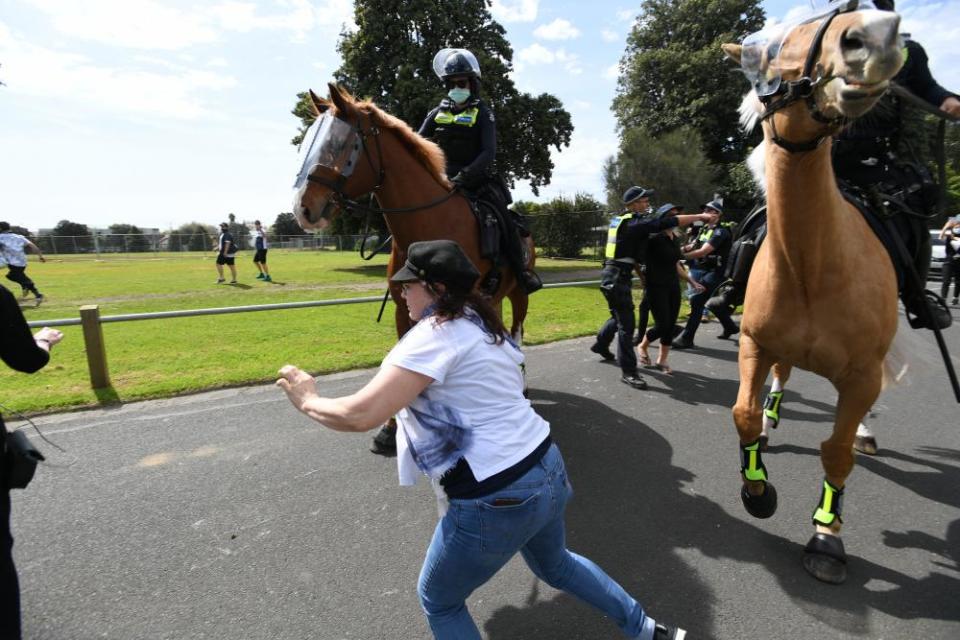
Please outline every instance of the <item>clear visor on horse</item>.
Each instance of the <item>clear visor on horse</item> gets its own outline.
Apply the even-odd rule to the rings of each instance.
[[[307,131],[300,145],[299,158],[300,168],[293,188],[301,187],[315,166],[319,165],[328,168],[341,175],[349,176],[352,172],[360,142],[355,130],[351,125],[329,114],[324,114],[313,123]]]
[[[835,11],[842,13],[851,11],[876,8],[871,0],[833,0],[828,2],[821,0],[812,0],[813,7],[798,14],[791,14],[783,21],[767,26],[763,29],[744,38],[742,42],[741,59],[741,67],[759,96],[763,97],[777,92],[782,82],[782,75],[776,60],[781,49],[794,29],[802,25],[821,20]]]

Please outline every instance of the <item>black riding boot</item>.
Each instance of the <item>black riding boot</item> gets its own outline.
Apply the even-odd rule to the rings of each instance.
[[[908,277],[902,296],[908,322],[912,328],[917,329],[921,328],[932,329],[936,327],[942,330],[952,325],[952,315],[944,299],[935,293],[925,289],[917,291],[916,286],[910,286],[910,278]],[[928,279],[930,259],[932,250],[928,233],[924,228],[920,238],[920,245],[913,265],[920,282],[924,287]]]

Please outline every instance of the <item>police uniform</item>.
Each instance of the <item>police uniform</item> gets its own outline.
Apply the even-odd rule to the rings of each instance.
[[[616,217],[610,222],[601,279],[601,290],[607,302],[611,316],[600,329],[591,350],[600,354],[607,353],[615,335],[617,339],[617,359],[624,377],[637,377],[637,360],[633,345],[633,336],[635,328],[634,306],[632,296],[632,274],[637,264],[642,264],[645,256],[647,242],[651,234],[677,226],[678,222],[675,217],[669,216],[654,218],[645,214],[628,211]]]
[[[461,105],[457,105],[450,98],[444,98],[439,105],[429,113],[420,128],[419,134],[436,142],[445,153],[447,177],[452,180],[459,175],[464,187],[475,190],[484,185],[493,173],[493,165],[496,153],[496,127],[494,114],[482,100],[474,98]]]
[[[684,348],[693,346],[693,341],[699,326],[706,303],[723,279],[723,270],[733,239],[731,230],[734,224],[725,222],[702,228],[696,240],[696,249],[708,244],[714,249],[709,254],[693,260],[690,270],[692,278],[705,287],[704,291],[695,293],[689,298],[690,314],[682,334],[674,342],[675,347]],[[724,332],[728,335],[735,333],[739,330],[728,314],[721,313],[717,316],[724,328]]]

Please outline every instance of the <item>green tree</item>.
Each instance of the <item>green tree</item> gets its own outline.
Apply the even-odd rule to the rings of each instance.
[[[684,125],[691,125],[700,133],[707,157],[721,169],[724,164],[742,161],[752,138],[739,129],[737,109],[748,86],[731,63],[724,59],[719,47],[722,43],[739,41],[745,36],[763,27],[764,13],[758,0],[643,0],[639,19],[628,37],[626,51],[621,61],[621,73],[613,107],[620,129],[626,131],[643,125],[655,137]]]
[[[88,227],[84,224],[72,222],[68,220],[61,220],[54,228],[51,235],[56,237],[56,247],[58,252],[63,253],[68,253],[87,252],[92,250],[92,239]]]
[[[662,203],[671,202],[691,209],[709,200],[717,189],[713,168],[702,149],[700,137],[694,129],[687,127],[678,128],[667,132],[656,138],[644,129],[637,127],[622,131],[620,147],[616,156],[609,158],[604,164],[603,171],[608,206],[613,210],[622,209],[622,193],[633,184],[655,189],[655,201]]]
[[[278,215],[271,228],[271,232],[275,237],[286,236],[308,235],[308,233],[301,228],[294,214],[289,212],[285,212]]]
[[[21,226],[15,225],[11,225],[10,232],[20,235],[32,240],[34,235],[26,228]]]
[[[342,35],[338,47],[344,62],[335,74],[336,81],[358,96],[371,98],[376,104],[417,130],[430,109],[437,105],[443,94],[442,85],[432,70],[432,58],[444,47],[462,47],[473,51],[482,67],[482,95],[496,115],[498,132],[497,170],[512,185],[518,180],[528,180],[534,193],[550,182],[554,165],[550,158],[550,147],[568,146],[573,129],[570,116],[559,99],[549,93],[536,96],[519,92],[508,74],[512,69],[513,53],[502,26],[491,18],[488,0],[460,0],[453,4],[439,0],[355,0],[355,21],[360,29]],[[305,92],[300,94],[293,113],[302,120],[303,128],[292,142],[298,145],[304,129],[312,120]]]
[[[558,197],[534,208],[522,203],[514,210],[527,216],[531,224],[531,232],[541,253],[554,257],[577,258],[582,257],[584,249],[590,246],[596,235],[596,229],[605,225],[607,216],[603,204],[588,194],[578,193],[572,198]]]
[[[170,234],[168,242],[168,251],[206,251],[214,248],[217,231],[214,227],[197,222],[192,222],[180,226]]]
[[[108,226],[111,235],[106,238],[106,245],[121,251],[134,252],[141,252],[150,250],[150,244],[148,240],[144,235],[142,230],[134,225],[119,223]]]

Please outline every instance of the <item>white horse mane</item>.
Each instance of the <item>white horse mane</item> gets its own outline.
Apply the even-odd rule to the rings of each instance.
[[[763,106],[754,90],[750,90],[744,97],[738,110],[740,124],[743,130],[748,133],[754,130],[759,124]],[[765,175],[765,142],[761,142],[750,154],[746,161],[747,166],[757,184],[765,194],[766,190]]]

